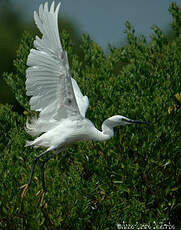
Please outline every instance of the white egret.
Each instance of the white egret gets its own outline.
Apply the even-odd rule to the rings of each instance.
[[[31,122],[27,121],[26,126],[26,130],[31,136],[40,136],[32,141],[27,141],[26,146],[44,147],[46,150],[35,158],[33,164],[30,177],[27,186],[31,183],[34,170],[37,160],[50,151],[54,150],[54,153],[50,157],[43,161],[41,165],[42,171],[42,186],[45,191],[44,174],[44,165],[51,157],[61,152],[65,147],[73,142],[88,140],[106,141],[114,136],[113,127],[136,123],[141,124],[147,123],[142,121],[134,120],[128,118],[120,115],[113,116],[105,120],[102,125],[102,131],[97,130],[91,121],[85,118],[85,115],[89,105],[89,101],[87,96],[83,96],[76,81],[72,78],[69,70],[69,66],[67,54],[62,48],[58,27],[58,15],[60,4],[54,9],[54,1],[48,8],[48,3],[43,4],[41,4],[39,8],[39,12],[34,12],[34,19],[37,26],[42,34],[42,38],[36,37],[34,44],[35,48],[31,49],[30,53],[27,60],[26,85],[26,91],[28,96],[31,96],[30,103],[31,109],[39,112],[39,117],[34,117]]]

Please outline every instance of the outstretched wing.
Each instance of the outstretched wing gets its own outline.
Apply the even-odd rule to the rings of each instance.
[[[75,80],[71,78],[69,71],[69,66],[68,62],[67,53],[63,51],[59,36],[58,25],[58,13],[60,6],[60,2],[54,10],[54,1],[51,5],[49,10],[47,1],[44,5],[41,4],[39,8],[39,14],[34,13],[34,19],[36,24],[43,36],[40,39],[37,35],[34,43],[35,49],[31,49],[27,62],[28,67],[26,74],[27,79],[26,84],[27,95],[32,96],[30,100],[30,105],[31,109],[36,111],[40,111],[40,119],[47,120],[54,119],[58,121],[64,118],[70,117],[85,116],[86,111],[88,107],[88,101],[87,97],[82,95],[78,86]],[[78,97],[81,95],[80,100]],[[77,94],[77,89],[79,90]]]
[[[87,96],[83,96],[77,83],[75,80],[76,79],[71,78],[72,80],[73,89],[75,94],[76,99],[79,109],[80,112],[83,117],[85,117],[85,115],[89,106],[89,101]]]

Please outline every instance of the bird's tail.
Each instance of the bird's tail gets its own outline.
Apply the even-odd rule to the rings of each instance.
[[[38,118],[37,115],[35,116],[31,119],[31,121],[28,119],[27,119],[25,127],[26,132],[32,136],[36,136],[40,135],[43,131],[41,130],[40,126],[39,122],[40,123]],[[30,144],[27,144],[27,146],[31,145],[30,142],[32,141],[28,142]]]
[[[38,119],[37,115],[35,116],[31,119],[32,120],[27,119],[25,127],[26,132],[32,136],[38,136],[43,133],[44,133],[57,126],[60,123],[57,121],[52,119],[48,120],[45,120],[40,117]]]

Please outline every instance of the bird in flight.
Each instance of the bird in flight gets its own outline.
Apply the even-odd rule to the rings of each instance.
[[[42,186],[44,191],[46,191],[44,177],[44,164],[52,157],[64,150],[66,146],[74,142],[91,140],[100,141],[105,141],[110,139],[114,134],[113,128],[117,126],[122,126],[130,124],[144,124],[147,122],[135,120],[119,115],[113,116],[105,120],[102,125],[102,131],[99,131],[90,120],[85,117],[89,104],[88,96],[83,96],[75,79],[71,77],[69,66],[67,52],[63,50],[59,35],[58,24],[58,14],[60,6],[60,2],[55,9],[54,1],[49,8],[47,1],[45,4],[40,5],[38,13],[34,11],[34,19],[36,24],[42,35],[40,39],[37,35],[34,42],[34,48],[31,50],[27,60],[26,83],[26,94],[31,97],[29,104],[31,109],[39,112],[39,116],[33,117],[30,123],[27,119],[26,126],[26,131],[33,136],[39,136],[32,141],[27,141],[26,146],[42,147],[46,150],[36,157],[33,162],[31,173],[28,183],[21,188],[27,189],[31,183],[35,167],[38,160],[49,152],[53,150],[53,154],[41,162],[42,178]]]

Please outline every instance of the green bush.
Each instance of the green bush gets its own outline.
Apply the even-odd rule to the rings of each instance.
[[[181,78],[181,33],[180,29],[181,19],[181,10],[174,2],[169,9],[173,17],[173,29],[175,33],[175,39],[170,43],[160,29],[154,25],[152,40],[148,44],[143,36],[138,37],[134,36],[134,30],[128,22],[126,23],[127,43],[124,47],[116,48],[109,46],[109,55],[105,55],[102,49],[86,35],[82,36],[81,48],[81,57],[77,56],[70,38],[66,32],[62,32],[62,41],[64,49],[68,51],[72,74],[77,81],[84,94],[89,97],[90,105],[87,117],[95,123],[96,127],[100,128],[103,120],[115,114],[121,114],[131,118],[149,121],[152,125],[132,126],[115,129],[115,135],[110,141],[101,143],[91,141],[75,144],[47,163],[45,175],[48,192],[43,200],[38,192],[41,188],[40,170],[37,166],[32,184],[22,201],[20,186],[27,183],[34,157],[39,154],[42,150],[30,148],[24,148],[25,141],[30,138],[24,129],[26,118],[31,114],[28,103],[29,99],[25,93],[25,80],[26,60],[33,42],[33,37],[26,32],[23,37],[14,64],[16,68],[16,73],[4,73],[3,78],[12,89],[17,100],[25,110],[24,114],[19,114],[9,105],[0,105],[0,147],[1,151],[0,170],[0,189],[1,193],[0,206],[0,229],[116,229],[117,224],[133,224],[137,225],[146,224],[154,227],[162,223],[173,224],[175,228],[181,225],[180,215],[181,209],[181,162],[180,158],[181,148]]]

